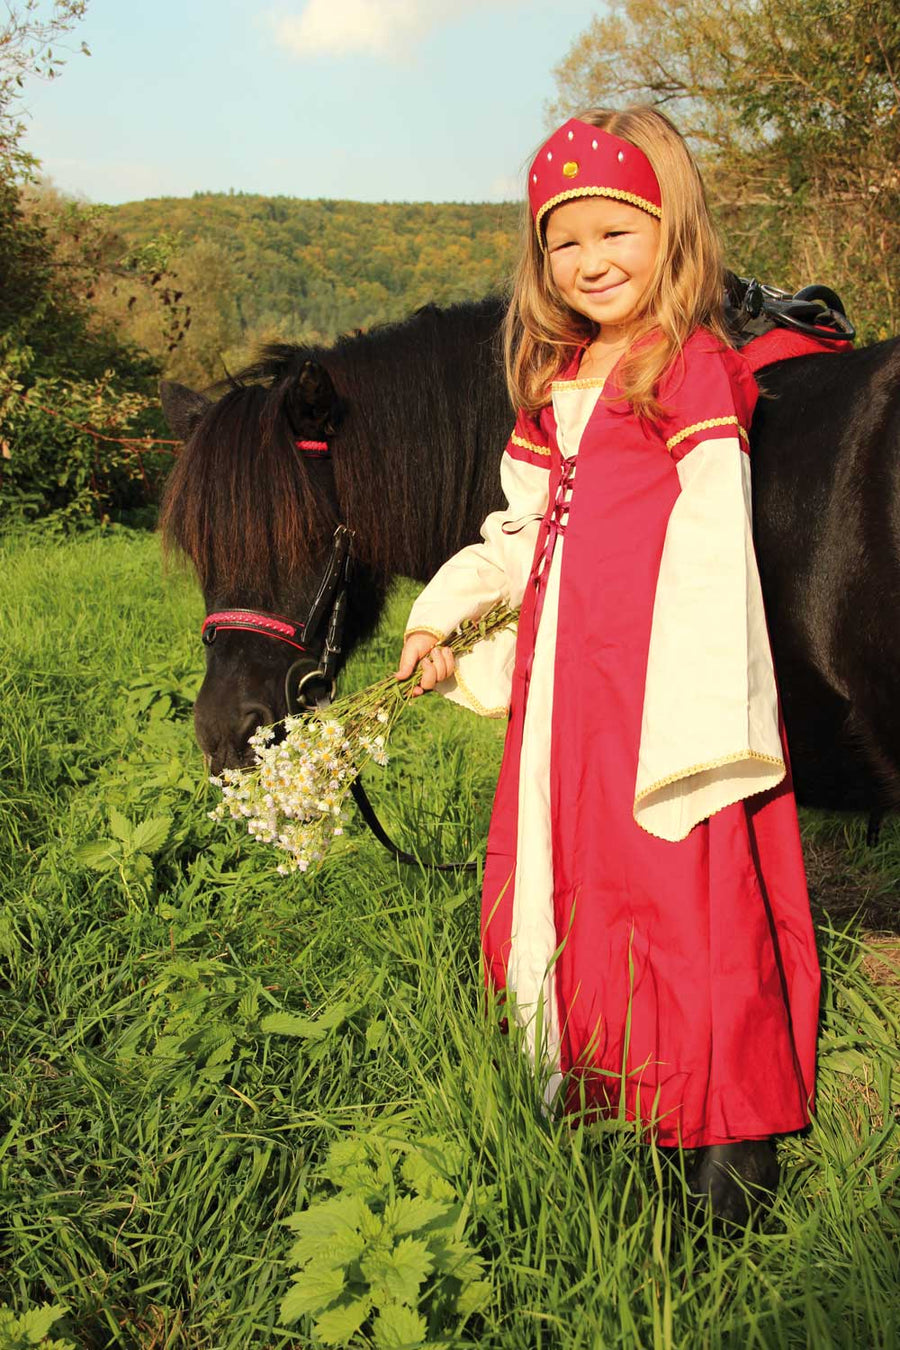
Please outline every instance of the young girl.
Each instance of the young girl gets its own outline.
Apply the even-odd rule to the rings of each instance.
[[[509,508],[487,517],[482,542],[464,549],[443,566],[413,605],[398,672],[403,678],[422,662],[421,692],[434,688],[481,714],[510,717],[486,852],[482,932],[488,979],[508,995],[552,1097],[565,1080],[567,1102],[643,1121],[659,1143],[699,1149],[690,1183],[722,1219],[746,1220],[752,1190],[772,1191],[778,1176],[772,1136],[807,1124],[813,1095],[819,978],[793,795],[751,533],[748,430],[758,390],[744,359],[728,345],[722,317],[723,268],[699,175],[679,134],[661,113],[639,107],[622,113],[590,112],[561,126],[539,151],[528,174],[529,228],[506,324],[507,372],[518,417],[500,469]],[[479,616],[499,597],[522,607],[517,632],[481,644],[456,667],[442,642],[461,620]]]

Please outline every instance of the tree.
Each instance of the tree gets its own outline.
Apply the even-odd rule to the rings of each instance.
[[[712,203],[722,222],[733,267],[791,287],[820,279],[843,292],[867,336],[886,336],[900,324],[900,9],[892,0],[661,0],[619,0],[609,17],[595,19],[555,72],[559,94],[554,113],[569,114],[587,106],[618,106],[642,100],[663,107],[690,138],[703,166]]]
[[[23,150],[21,142],[25,127],[20,101],[26,78],[55,79],[60,72],[65,60],[52,47],[71,32],[87,11],[87,0],[54,0],[50,15],[42,14],[39,0],[24,0],[19,6],[6,1],[6,21],[0,27],[0,176],[5,182],[29,176],[36,166],[34,158]],[[80,43],[80,52],[90,55],[86,44]]]
[[[59,528],[78,528],[117,508],[142,507],[156,477],[148,435],[159,425],[154,386],[157,367],[132,344],[122,339],[93,303],[100,279],[111,276],[153,289],[164,275],[153,257],[139,258],[104,228],[101,211],[34,188],[37,163],[23,148],[22,87],[27,76],[54,78],[63,64],[51,45],[70,31],[86,10],[86,0],[55,0],[49,17],[42,14],[37,0],[17,4],[6,3],[6,22],[0,29],[0,520],[5,524],[47,518]]]

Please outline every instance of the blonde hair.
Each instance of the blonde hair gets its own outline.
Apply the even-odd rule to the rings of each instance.
[[[638,415],[652,420],[662,412],[657,395],[661,377],[674,363],[692,331],[704,325],[728,343],[723,311],[724,273],[721,247],[711,219],[700,174],[680,133],[663,114],[647,106],[636,106],[620,112],[592,109],[578,115],[581,120],[631,142],[645,153],[659,181],[662,203],[659,242],[653,273],[640,303],[629,348],[616,371],[622,398],[631,403]],[[596,336],[600,326],[569,308],[555,290],[546,249],[537,233],[526,201],[522,246],[504,327],[504,348],[508,389],[514,405],[532,414],[549,402],[549,384],[578,348]]]

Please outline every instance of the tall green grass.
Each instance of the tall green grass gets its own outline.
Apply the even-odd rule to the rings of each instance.
[[[48,1302],[68,1309],[52,1334],[79,1347],[233,1350],[314,1345],[309,1318],[282,1325],[280,1309],[296,1268],[287,1217],[363,1183],[325,1164],[330,1146],[348,1138],[403,1151],[430,1148],[459,1207],[460,1238],[481,1257],[489,1288],[482,1310],[470,1311],[423,1280],[420,1305],[433,1344],[515,1349],[885,1347],[900,1346],[900,1133],[897,1126],[900,989],[887,947],[875,947],[854,917],[854,895],[879,894],[879,927],[887,926],[900,874],[900,830],[889,824],[874,855],[861,846],[862,823],[806,817],[825,979],[818,1117],[806,1135],[783,1141],[784,1185],[765,1228],[727,1240],[685,1219],[682,1159],[640,1144],[629,1126],[573,1127],[543,1119],[524,1058],[486,1012],[478,970],[478,880],[397,865],[356,825],[316,876],[280,878],[268,851],[213,825],[189,713],[201,672],[200,599],[184,578],[162,580],[155,540],[123,534],[57,546],[10,545],[2,555],[7,613],[0,637],[2,1120],[0,1127],[0,1299],[20,1313]],[[486,830],[503,729],[432,700],[419,700],[372,790],[397,835],[424,855],[467,856]],[[405,607],[400,595],[375,640],[353,660],[344,685],[372,680],[394,662]]]

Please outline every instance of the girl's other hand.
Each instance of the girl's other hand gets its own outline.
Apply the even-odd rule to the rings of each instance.
[[[395,673],[395,679],[403,680],[411,676],[421,661],[420,683],[412,689],[412,696],[418,696],[434,688],[435,684],[451,676],[455,667],[455,660],[450,649],[436,644],[432,634],[421,631],[413,631],[406,637],[402,650],[398,669]]]

